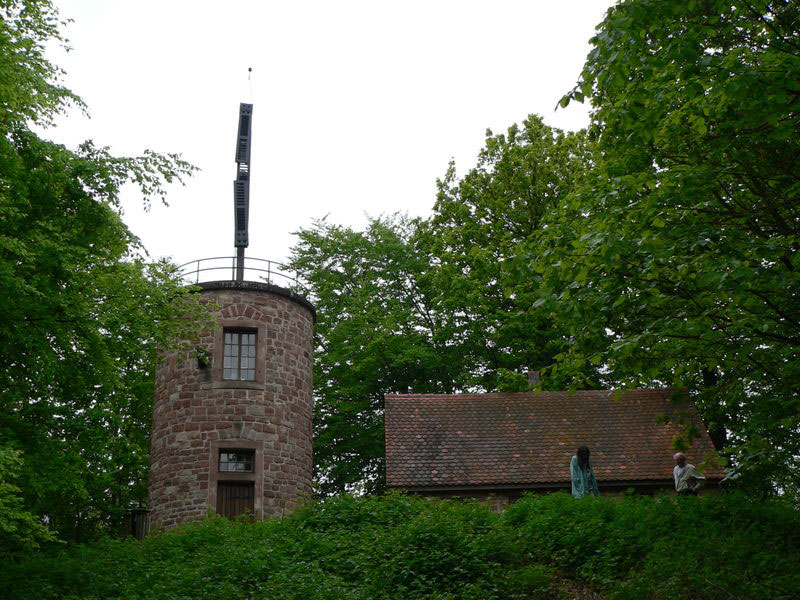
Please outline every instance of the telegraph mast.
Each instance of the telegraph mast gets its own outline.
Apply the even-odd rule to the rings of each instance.
[[[248,230],[249,210],[249,184],[251,145],[251,130],[252,104],[240,103],[238,131],[236,150],[237,176],[234,182],[234,227],[235,231],[234,242],[236,249],[236,281],[242,281],[244,272],[244,259],[245,249],[249,244]]]

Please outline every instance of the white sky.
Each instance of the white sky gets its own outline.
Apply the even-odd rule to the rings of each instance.
[[[612,0],[517,0],[339,1],[54,0],[63,18],[75,19],[66,29],[72,52],[53,51],[51,59],[67,71],[66,84],[89,104],[91,120],[74,111],[46,135],[71,147],[88,138],[120,155],[140,154],[145,148],[176,153],[202,169],[182,187],[172,187],[168,207],[156,205],[146,214],[132,189],[124,194],[125,220],[154,257],[171,256],[178,264],[202,257],[234,255],[232,182],[235,177],[234,150],[239,101],[254,102],[251,167],[250,256],[283,261],[295,239],[291,234],[327,213],[330,222],[362,228],[366,216],[405,211],[413,215],[429,216],[435,199],[435,180],[443,175],[451,156],[462,174],[474,165],[487,127],[498,133],[532,113],[541,114],[549,125],[575,130],[588,124],[587,108],[579,105],[553,111],[558,99],[576,83],[589,47],[588,41]],[[254,69],[249,85],[247,67]]]

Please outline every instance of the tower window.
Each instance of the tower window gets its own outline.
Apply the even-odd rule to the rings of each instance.
[[[254,457],[254,450],[226,450],[222,449],[219,453],[219,472],[253,473]]]
[[[242,329],[224,328],[223,374],[223,380],[254,381],[256,377],[256,346],[257,334],[255,330],[249,329]]]

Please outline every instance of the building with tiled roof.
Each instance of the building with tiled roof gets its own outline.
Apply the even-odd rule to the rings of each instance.
[[[716,454],[713,443],[685,389],[639,389],[620,392],[602,391],[447,394],[399,394],[385,396],[386,477],[388,486],[431,495],[484,497],[490,495],[513,502],[523,491],[570,490],[569,462],[579,445],[588,445],[601,494],[633,488],[642,493],[673,489],[674,441],[678,436],[686,436],[687,427],[696,434],[686,450],[689,461],[697,465]],[[708,488],[714,489],[723,475],[722,469],[710,460],[704,471]]]

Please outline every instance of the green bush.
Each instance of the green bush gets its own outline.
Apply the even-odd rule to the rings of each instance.
[[[800,516],[790,505],[775,501],[755,503],[736,495],[682,499],[625,497],[575,500],[566,494],[525,497],[501,515],[476,502],[434,501],[393,493],[383,498],[338,497],[311,504],[286,519],[255,523],[233,522],[215,517],[152,536],[143,541],[110,539],[94,544],[7,557],[0,575],[3,596],[20,600],[199,600],[225,598],[260,600],[408,600],[498,600],[559,598],[567,593],[560,588],[565,577],[578,587],[589,587],[610,599],[671,598],[729,599],[734,598],[794,598],[800,588]]]
[[[612,499],[587,498],[577,502],[564,493],[544,497],[527,496],[507,510],[504,516],[505,523],[519,532],[526,552],[531,559],[550,563],[606,591],[610,598],[693,598],[797,598],[800,592],[800,515],[790,504],[778,501],[758,502],[736,495],[710,495],[702,498],[644,497],[628,496]]]

